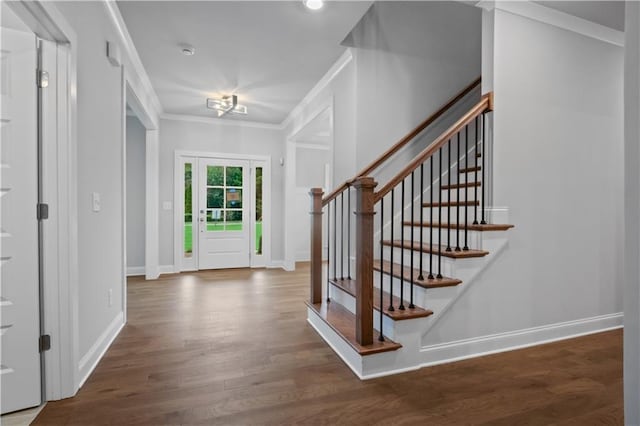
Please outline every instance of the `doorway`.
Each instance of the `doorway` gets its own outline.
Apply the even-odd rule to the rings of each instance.
[[[252,267],[263,267],[268,264],[270,253],[270,206],[269,199],[270,177],[270,157],[247,157],[224,154],[202,153],[176,153],[175,227],[174,231],[177,263],[180,271]]]

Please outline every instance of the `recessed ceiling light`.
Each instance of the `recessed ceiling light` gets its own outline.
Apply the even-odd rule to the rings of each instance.
[[[312,10],[318,10],[322,8],[325,1],[321,0],[304,0],[303,2],[306,7]]]
[[[182,53],[186,56],[191,56],[195,55],[195,48],[191,46],[183,46],[181,49]]]

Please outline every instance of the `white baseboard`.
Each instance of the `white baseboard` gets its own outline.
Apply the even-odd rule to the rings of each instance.
[[[127,271],[126,272],[127,276],[136,276],[145,275],[146,271],[144,266],[135,266],[133,267],[127,267]]]
[[[510,351],[582,336],[621,328],[623,323],[623,312],[600,316],[530,328],[521,330],[467,339],[424,347],[420,350],[422,361],[421,367],[425,367],[458,361],[497,353]]]
[[[120,312],[100,336],[84,356],[80,360],[78,367],[80,381],[77,389],[80,389],[86,381],[124,326],[124,316],[122,312]]]
[[[305,250],[296,252],[295,259],[296,262],[309,261],[310,259],[310,252],[309,250],[303,251]]]
[[[282,260],[272,260],[269,265],[265,266],[269,269],[278,269],[276,268],[284,269],[284,261]]]
[[[176,272],[175,267],[174,265],[160,265],[159,268],[159,273],[162,274],[171,274]]]

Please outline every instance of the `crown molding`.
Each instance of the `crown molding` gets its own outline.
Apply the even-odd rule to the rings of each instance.
[[[165,120],[192,122],[198,123],[237,127],[252,128],[281,131],[283,129],[282,125],[250,121],[231,120],[212,117],[208,117],[191,115],[175,114],[164,113],[160,115],[160,119]]]
[[[136,93],[137,96],[144,95],[144,99],[139,99],[150,107],[158,118],[163,112],[163,108],[147,74],[146,70],[143,65],[123,18],[115,1],[109,0],[104,0],[103,3],[114,26],[119,37],[119,41],[124,48],[125,53],[133,68],[131,71],[138,79],[143,93]]]
[[[350,63],[353,58],[353,54],[351,48],[347,48],[347,49],[316,84],[305,96],[300,102],[299,104],[294,107],[285,119],[279,126],[283,129],[285,128],[291,123],[295,117],[299,115],[306,106],[309,105],[314,98],[331,83],[334,78],[341,72],[344,67]]]
[[[495,10],[499,10],[527,18],[573,32],[621,47],[624,47],[624,32],[613,29],[548,7],[528,1],[504,1],[484,0],[477,3],[476,6],[488,11]]]

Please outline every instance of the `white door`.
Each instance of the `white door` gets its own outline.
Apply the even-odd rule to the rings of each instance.
[[[199,158],[198,238],[198,269],[207,269],[250,267],[251,240],[250,211],[250,161],[242,160]]]
[[[0,349],[1,353],[0,368],[0,398],[1,412],[5,413],[39,405],[41,401],[41,381],[39,343],[39,277],[37,207],[37,143],[36,40],[33,34],[1,28],[0,56],[1,101],[0,120],[1,129],[0,144],[0,269],[1,273],[0,306]]]

